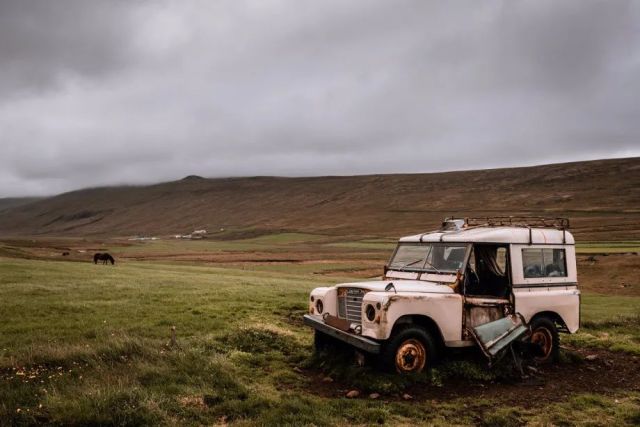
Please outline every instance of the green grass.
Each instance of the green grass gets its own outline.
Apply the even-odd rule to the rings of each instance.
[[[6,321],[0,325],[0,369],[12,379],[0,385],[0,418],[38,416],[50,422],[99,423],[109,418],[115,405],[123,411],[114,413],[115,420],[129,424],[165,422],[173,417],[199,423],[192,413],[196,409],[184,408],[178,402],[190,396],[219,396],[222,404],[238,407],[206,410],[211,421],[216,412],[246,414],[276,404],[261,398],[264,387],[276,403],[279,395],[267,377],[263,382],[252,380],[254,364],[268,363],[271,368],[289,372],[289,365],[309,351],[309,334],[300,327],[287,329],[291,317],[299,318],[305,310],[308,291],[319,283],[283,277],[257,276],[237,270],[138,263],[123,263],[114,268],[89,264],[11,260],[2,260],[0,267],[0,308]],[[284,350],[253,355],[240,345],[248,334],[257,340],[266,339],[269,343],[281,335],[280,344],[291,350],[283,355]],[[167,347],[172,325],[177,327],[179,349]],[[29,374],[14,376],[13,366],[39,372],[28,382]],[[238,376],[244,377],[250,387],[237,380]],[[167,407],[156,407],[158,401],[166,403]]]
[[[594,324],[610,321],[618,321],[623,319],[640,315],[640,297],[626,296],[611,296],[607,295],[583,293],[581,300],[582,304],[581,319],[582,326],[590,326]]]
[[[128,246],[120,246],[116,243],[109,245],[105,245],[106,249],[117,253],[123,255],[133,256],[143,254],[166,255],[180,253],[196,253],[209,252],[232,251],[244,251],[260,249],[266,245],[252,239],[231,241],[206,239],[200,240],[187,240],[166,238],[153,241],[135,242],[135,244]]]
[[[581,242],[576,244],[576,252],[579,254],[606,253],[617,253],[640,252],[640,241],[613,241],[609,242],[603,241],[599,242]]]
[[[3,296],[2,309],[4,317],[15,321],[2,326],[3,335],[0,339],[1,347],[8,345],[15,346],[47,340],[80,338],[79,332],[109,333],[114,331],[139,334],[153,338],[164,336],[169,325],[177,325],[182,336],[191,336],[204,330],[215,331],[242,321],[272,321],[278,318],[272,313],[296,302],[305,310],[308,291],[318,283],[305,278],[306,284],[289,277],[264,275],[256,276],[245,271],[197,266],[182,266],[132,262],[119,264],[115,267],[78,263],[56,263],[15,260],[3,260],[1,267],[0,284]]]
[[[548,411],[536,414],[527,420],[534,425],[582,425],[597,426],[620,425],[637,425],[640,421],[640,393],[629,393],[624,396],[614,398],[600,395],[596,395],[585,392],[552,405]]]
[[[221,252],[219,251],[238,252],[256,250],[265,250],[272,251],[278,247],[286,248],[292,245],[307,244],[331,240],[328,236],[313,234],[284,232],[286,233],[277,233],[267,234],[256,237],[232,240],[217,240],[215,235],[210,238],[199,240],[187,240],[171,238],[165,238],[147,241],[133,241],[128,245],[120,245],[116,242],[110,244],[104,243],[105,248],[123,255],[132,256],[142,254],[149,254],[162,255],[183,253]]]
[[[269,234],[249,239],[238,240],[235,242],[255,243],[271,245],[278,244],[292,244],[305,242],[312,242],[327,239],[327,236],[312,234],[287,232],[289,233],[279,233]]]
[[[544,406],[537,409],[507,408],[490,399],[460,398],[421,401],[350,399],[313,393],[319,383],[314,373],[343,375],[364,391],[382,391],[392,396],[409,386],[438,387],[442,379],[459,376],[473,382],[494,380],[493,376],[477,366],[462,363],[442,366],[433,375],[407,379],[340,364],[330,367],[312,357],[311,332],[300,321],[307,308],[308,293],[313,287],[335,282],[297,269],[262,271],[142,262],[122,262],[113,267],[81,263],[38,261],[0,258],[0,424],[117,425],[194,425],[228,423],[256,425],[417,424],[442,425],[465,424],[517,425],[528,422],[547,424],[555,413],[566,424],[594,421],[604,424],[633,424],[639,419],[640,403],[637,393],[620,393],[616,396],[575,396],[572,401]],[[610,323],[632,318],[640,299],[594,296],[584,296],[583,315],[589,331],[599,328],[614,333]],[[177,346],[171,345],[171,327],[176,326]],[[573,404],[583,405],[580,413],[569,410]],[[622,400],[623,404],[613,404],[613,398]]]
[[[621,351],[635,355],[640,355],[640,297],[622,296],[611,296],[591,294],[582,295],[581,329],[577,334],[564,337],[565,342],[577,345],[605,348],[616,351]]]
[[[320,280],[323,273],[333,273],[331,279],[327,278],[323,280],[330,280],[334,282],[344,280],[353,280],[347,276],[349,272],[363,268],[362,264],[350,262],[341,263],[333,262],[311,262],[297,263],[248,263],[240,266],[230,264],[224,265],[234,268],[240,268],[245,271],[262,272],[272,272],[287,275],[319,275]],[[383,270],[379,268],[378,272],[381,277]]]
[[[330,243],[325,244],[327,246],[341,248],[357,249],[370,250],[381,250],[388,251],[390,256],[394,249],[397,245],[397,240],[364,239],[366,240],[351,241]]]

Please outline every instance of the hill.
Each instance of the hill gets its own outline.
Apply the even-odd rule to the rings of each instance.
[[[0,213],[4,210],[23,205],[42,199],[38,197],[14,197],[12,198],[0,198]]]
[[[615,240],[640,239],[640,158],[626,158],[528,167],[440,173],[297,178],[265,177],[210,179],[195,177],[156,185],[97,188],[75,191],[8,208],[0,213],[0,235],[120,236],[136,234],[164,235],[187,232],[197,228],[234,230],[238,233],[259,233],[265,230],[292,230],[330,234],[347,234],[395,236],[434,228],[446,216],[525,214],[570,217],[575,235],[582,239]]]

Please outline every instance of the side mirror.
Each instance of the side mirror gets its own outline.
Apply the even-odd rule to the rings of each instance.
[[[393,283],[394,282],[389,282],[385,287],[385,291],[388,292],[393,289],[393,290],[397,295],[397,291]]]

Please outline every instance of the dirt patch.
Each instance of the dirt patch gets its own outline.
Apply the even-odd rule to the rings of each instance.
[[[637,281],[640,276],[640,256],[633,253],[625,253],[623,254],[598,254],[582,255],[577,257],[578,273],[578,277],[581,289],[609,295],[631,295],[640,296],[640,283]]]
[[[206,406],[204,400],[205,399],[201,396],[184,396],[178,399],[178,401],[182,407],[192,407],[203,408]]]
[[[531,373],[531,377],[521,382],[505,383],[471,384],[461,381],[457,381],[446,385],[445,397],[468,396],[496,399],[503,402],[527,408],[537,406],[542,402],[550,403],[565,399],[573,395],[585,392],[603,394],[613,393],[617,391],[640,391],[640,358],[622,353],[592,349],[573,349],[580,357],[595,356],[595,360],[591,361],[585,360],[540,367],[536,367],[537,373]],[[437,398],[440,394],[427,389],[413,391],[421,398]]]
[[[640,357],[598,349],[569,349],[570,361],[544,366],[535,366],[535,372],[528,371],[528,378],[521,380],[491,380],[487,381],[461,378],[447,379],[437,386],[425,383],[410,385],[400,392],[380,393],[380,399],[385,401],[406,400],[408,395],[414,401],[450,402],[454,399],[464,398],[489,399],[504,404],[526,408],[539,407],[541,403],[552,403],[565,400],[574,395],[582,393],[612,394],[619,392],[640,391]],[[356,389],[353,385],[338,378],[327,379],[327,374],[314,370],[303,370],[303,374],[310,377],[309,383],[313,385],[308,391],[326,397],[343,397],[350,390]],[[360,397],[366,399],[373,390],[360,393]]]

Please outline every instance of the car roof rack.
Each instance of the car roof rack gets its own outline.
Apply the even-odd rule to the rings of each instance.
[[[550,218],[538,216],[482,216],[480,217],[468,217],[464,218],[465,224],[468,227],[480,227],[485,226],[490,227],[507,226],[532,228],[530,227],[553,228],[563,231],[569,229],[570,223],[568,218],[560,217]]]

